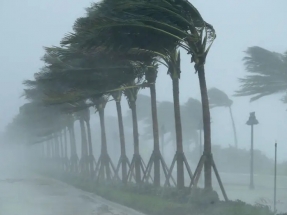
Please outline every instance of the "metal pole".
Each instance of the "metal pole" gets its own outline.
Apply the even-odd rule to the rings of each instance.
[[[251,125],[251,156],[250,171],[250,189],[254,189],[254,175],[253,177],[254,172],[253,167],[254,163],[253,152],[253,141],[254,137],[253,132],[254,132],[253,127],[253,125]]]
[[[277,202],[276,198],[277,184],[277,142],[275,142],[275,161],[274,176],[274,215],[276,212],[276,200]]]
[[[161,138],[161,151],[163,158],[164,156],[164,135],[162,131]]]
[[[199,139],[200,139],[199,143],[200,147],[199,145],[200,154],[200,158],[203,152],[202,147],[202,131],[200,128],[199,133]]]

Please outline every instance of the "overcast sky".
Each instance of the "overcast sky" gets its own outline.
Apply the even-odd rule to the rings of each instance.
[[[43,46],[58,45],[61,38],[71,30],[73,23],[77,17],[84,15],[84,8],[90,6],[91,0],[74,1],[70,0],[31,0],[27,1],[11,0],[0,0],[0,102],[0,131],[4,130],[5,126],[17,114],[19,106],[25,101],[20,98],[23,89],[22,80],[33,78],[33,74],[43,65],[40,59],[43,54]],[[204,0],[190,1],[198,8],[205,20],[213,25],[217,33],[217,38],[208,57],[206,65],[207,87],[216,87],[224,91],[231,96],[238,87],[238,77],[242,77],[246,74],[242,62],[245,50],[251,46],[258,46],[281,53],[287,50],[287,15],[286,11],[287,5],[287,0],[242,0],[238,1],[222,0]],[[248,98],[234,98],[234,114],[238,131],[239,146],[243,148],[250,148],[250,128],[245,124],[249,116],[249,111],[255,111],[260,124],[255,127],[255,147],[260,149],[269,156],[273,156],[273,144],[276,139],[279,144],[279,160],[287,159],[287,106],[279,101],[280,95],[265,98],[257,102],[250,104]],[[233,143],[232,128],[227,109],[219,108],[211,110],[212,118],[212,143],[226,146]],[[185,102],[189,97],[200,98],[199,93],[198,80],[193,67],[190,63],[190,57],[184,54],[182,61],[182,74],[180,92],[181,103]],[[158,100],[172,100],[171,80],[166,74],[166,68],[161,68],[157,86]],[[141,93],[147,94],[148,90]],[[110,111],[114,109],[109,107]]]

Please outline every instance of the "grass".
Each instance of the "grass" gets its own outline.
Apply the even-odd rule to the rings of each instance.
[[[151,185],[145,185],[141,187],[133,185],[124,186],[119,183],[111,182],[113,183],[106,183],[96,184],[93,180],[76,175],[60,172],[56,173],[53,171],[48,171],[38,170],[38,172],[44,175],[64,182],[80,189],[93,193],[106,199],[134,209],[149,215],[273,215],[273,214],[268,207],[260,206],[253,206],[240,201],[235,201],[223,202],[218,200],[214,200],[214,195],[212,195],[211,199],[200,189],[190,194],[186,193],[184,194],[172,189],[155,188]]]

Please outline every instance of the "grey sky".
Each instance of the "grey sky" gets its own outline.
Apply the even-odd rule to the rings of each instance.
[[[69,0],[32,0],[26,1],[0,0],[0,33],[1,37],[0,44],[0,97],[1,101],[0,112],[0,131],[4,129],[6,124],[12,120],[23,100],[19,98],[23,88],[21,84],[22,80],[32,78],[34,73],[43,65],[40,59],[43,54],[43,46],[57,45],[64,34],[71,30],[72,25],[76,18],[84,14],[84,8],[89,6],[90,0],[73,1]],[[245,73],[242,61],[246,48],[252,46],[260,46],[278,52],[286,52],[287,24],[287,0],[242,0],[238,1],[222,0],[210,0],[206,1],[194,0],[192,2],[199,10],[207,21],[213,25],[217,32],[217,38],[208,57],[206,67],[208,87],[217,87],[230,95],[238,88],[237,78],[242,77]],[[272,96],[250,104],[248,98],[234,98],[234,114],[238,129],[239,143],[240,147],[248,148],[250,144],[250,128],[245,124],[251,111],[255,111],[260,124],[255,128],[255,147],[260,149],[269,156],[273,156],[273,144],[276,138],[279,143],[279,159],[282,160],[287,151],[287,106],[279,101],[280,96]],[[227,109],[218,109],[211,110],[212,117],[213,143],[225,146],[234,142]],[[190,57],[184,54],[182,59],[181,102],[183,103],[190,97],[200,98],[197,77],[190,62]],[[166,74],[166,68],[161,68],[157,86],[158,94],[158,100],[172,100],[171,80]],[[143,91],[145,95],[149,91]]]

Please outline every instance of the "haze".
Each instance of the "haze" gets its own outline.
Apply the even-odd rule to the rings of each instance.
[[[1,73],[0,84],[0,96],[1,100],[0,115],[0,130],[4,130],[6,124],[11,121],[18,111],[19,106],[24,103],[21,97],[23,87],[21,82],[25,79],[31,79],[42,65],[40,59],[44,53],[43,46],[59,45],[59,41],[66,33],[70,31],[74,21],[78,17],[84,15],[84,8],[88,7],[91,1],[72,1],[64,0],[60,2],[55,0],[30,1],[26,2],[12,0],[6,1],[2,0],[0,4],[1,45],[0,54],[1,61],[0,68]],[[218,36],[212,48],[206,65],[207,77],[207,83],[209,87],[217,87],[231,96],[238,87],[237,77],[243,77],[245,73],[242,60],[245,50],[251,46],[260,46],[270,50],[282,53],[286,50],[284,43],[287,33],[287,29],[283,28],[287,18],[285,11],[287,2],[283,0],[272,1],[260,0],[233,2],[226,0],[204,2],[198,1],[192,1],[206,20],[212,23],[216,30]],[[250,129],[245,124],[251,111],[255,111],[260,124],[256,126],[255,141],[255,147],[261,150],[269,156],[273,156],[273,145],[276,139],[280,147],[279,154],[279,160],[283,160],[287,150],[287,135],[286,131],[287,127],[286,121],[287,117],[286,106],[279,101],[280,95],[267,97],[250,104],[248,98],[234,98],[234,114],[238,129],[240,147],[249,148],[250,142]],[[200,98],[197,76],[191,66],[189,57],[184,54],[182,62],[182,75],[180,89],[180,100],[182,104],[190,97]],[[211,113],[214,120],[212,133],[213,143],[227,146],[233,142],[231,127],[225,125],[230,123],[227,111],[214,109]],[[172,101],[171,79],[166,75],[165,68],[161,68],[157,86],[158,100],[161,101],[165,100]],[[141,91],[146,95],[148,91]]]
[[[215,87],[225,92],[233,101],[233,113],[237,129],[238,141],[238,148],[250,150],[250,126],[246,125],[250,112],[255,111],[259,124],[255,126],[254,135],[254,148],[260,150],[270,159],[274,159],[274,142],[278,142],[278,159],[280,163],[287,161],[287,105],[280,101],[282,94],[271,95],[251,103],[248,97],[234,97],[234,92],[239,89],[238,79],[247,75],[242,60],[248,47],[259,46],[274,52],[283,53],[287,50],[286,42],[287,34],[287,0],[242,0],[238,1],[222,0],[210,0],[206,1],[198,0],[191,0],[192,4],[198,9],[206,21],[212,24],[216,31],[217,37],[208,56],[206,64],[206,76],[208,88]],[[71,32],[74,21],[80,16],[84,16],[86,7],[90,6],[91,0],[72,1],[68,0],[31,0],[27,1],[5,0],[0,0],[0,102],[0,132],[4,133],[6,127],[19,112],[19,107],[27,101],[22,97],[24,87],[22,82],[27,79],[33,79],[33,75],[43,66],[43,62],[40,60],[44,53],[43,47],[58,46],[61,39],[66,33]],[[234,144],[233,132],[227,108],[215,108],[211,110],[212,125],[212,144],[221,146],[225,148]],[[190,57],[182,50],[182,56],[180,86],[180,103],[184,104],[190,97],[201,100],[197,74],[190,62]],[[171,80],[167,73],[166,68],[161,66],[159,72],[156,87],[158,101],[173,101]],[[91,129],[99,129],[99,119],[98,114],[92,113],[91,118]],[[106,110],[106,115],[116,117],[116,113],[114,103],[108,103]],[[123,115],[127,114],[129,110],[126,100],[123,100]],[[139,94],[150,96],[149,89],[144,89]],[[93,140],[99,140],[99,134],[92,133]],[[8,162],[14,164],[23,160],[12,159]],[[143,124],[140,124],[140,133],[143,133]],[[109,126],[111,132],[118,127]],[[79,130],[76,134],[79,143],[80,137]],[[242,181],[249,179],[247,175]]]

